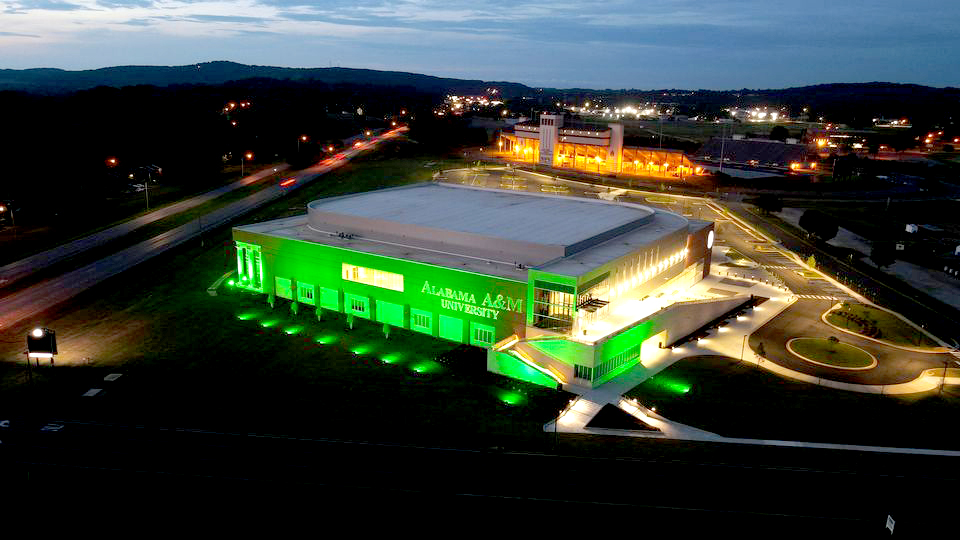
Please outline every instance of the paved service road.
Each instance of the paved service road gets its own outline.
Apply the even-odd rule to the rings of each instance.
[[[916,379],[924,369],[944,368],[944,361],[948,361],[951,367],[955,367],[953,356],[948,353],[918,353],[886,346],[858,336],[841,332],[822,322],[819,316],[835,302],[822,300],[800,299],[751,335],[749,339],[750,347],[755,350],[759,343],[763,343],[766,359],[793,370],[803,373],[832,380],[857,384],[880,385],[903,383]],[[819,366],[803,360],[786,350],[786,341],[795,337],[824,337],[835,336],[842,342],[856,346],[874,355],[878,362],[877,368],[861,371],[852,371]]]
[[[202,230],[215,228],[243,214],[282,196],[287,193],[338,167],[362,151],[374,147],[376,143],[364,143],[343,153],[342,159],[331,158],[299,173],[296,177],[297,181],[288,187],[282,187],[276,184],[226,206],[211,212],[199,219],[175,228],[76,270],[43,282],[0,299],[0,330],[6,329],[17,322],[35,315],[74,296],[100,282],[202,234]],[[399,128],[379,138],[392,138],[403,132],[407,128]]]

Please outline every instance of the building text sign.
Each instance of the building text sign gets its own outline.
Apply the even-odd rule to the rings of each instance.
[[[441,306],[447,310],[462,312],[466,314],[497,320],[502,311],[521,313],[523,300],[507,297],[501,294],[486,293],[482,301],[478,304],[476,295],[470,292],[444,287],[436,287],[425,281],[420,293],[441,297]]]

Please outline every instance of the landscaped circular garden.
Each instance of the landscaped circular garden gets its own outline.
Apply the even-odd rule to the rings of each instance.
[[[850,370],[861,370],[870,369],[878,365],[875,357],[866,351],[855,346],[840,342],[836,339],[818,338],[795,338],[787,341],[787,349],[792,353],[809,362],[828,367]]]

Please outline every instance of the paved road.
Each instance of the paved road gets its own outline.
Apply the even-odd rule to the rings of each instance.
[[[913,352],[882,345],[855,335],[839,332],[823,322],[819,316],[835,303],[828,300],[800,299],[751,335],[749,339],[750,348],[755,350],[762,341],[765,352],[765,358],[790,369],[811,375],[849,383],[873,385],[897,384],[914,380],[924,369],[944,367],[944,361],[955,367],[953,356],[947,353],[931,354]],[[863,371],[851,371],[818,366],[801,359],[786,349],[786,340],[795,337],[826,337],[835,335],[843,342],[856,346],[874,355],[879,363],[876,368]]]
[[[74,296],[100,282],[202,234],[202,230],[215,228],[235,218],[272,201],[326,173],[341,166],[352,157],[367,149],[375,147],[375,142],[361,144],[343,153],[343,158],[331,158],[298,173],[296,182],[288,187],[282,187],[276,184],[209,213],[194,221],[170,230],[81,268],[43,282],[0,299],[0,331],[20,321],[31,317]],[[395,137],[407,129],[401,128],[379,138],[384,139]]]
[[[880,299],[890,307],[896,307],[898,311],[915,320],[926,321],[932,326],[936,324],[935,332],[940,337],[946,339],[960,339],[956,329],[960,327],[960,321],[957,317],[957,310],[938,301],[911,287],[896,286],[901,281],[893,277],[878,279],[840,261],[831,265],[840,269],[838,273],[870,285],[869,288],[877,289]],[[782,227],[774,221],[765,221],[745,210],[743,205],[730,204],[741,208],[739,213],[754,224],[760,223],[775,229],[775,233],[783,246],[796,252],[810,252],[817,249],[804,239],[797,236],[791,231]]]
[[[288,169],[287,163],[265,169],[222,187],[158,209],[125,222],[90,235],[8,264],[0,268],[0,287],[8,286],[34,272],[46,268],[80,253],[106,244],[146,225],[196,207],[227,193],[274,175],[274,169],[281,171]]]

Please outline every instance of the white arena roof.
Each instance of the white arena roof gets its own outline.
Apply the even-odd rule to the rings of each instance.
[[[638,225],[652,217],[653,211],[643,206],[611,204],[598,200],[544,195],[434,183],[425,183],[314,201],[308,204],[309,211],[320,211],[413,226],[549,245],[571,246],[626,225]]]
[[[691,223],[682,216],[635,204],[446,184],[423,183],[318,200],[307,204],[307,215],[236,227],[242,231],[321,244],[526,281],[526,268],[536,268],[565,275],[578,276],[646,246],[652,246],[678,234],[686,235]]]

